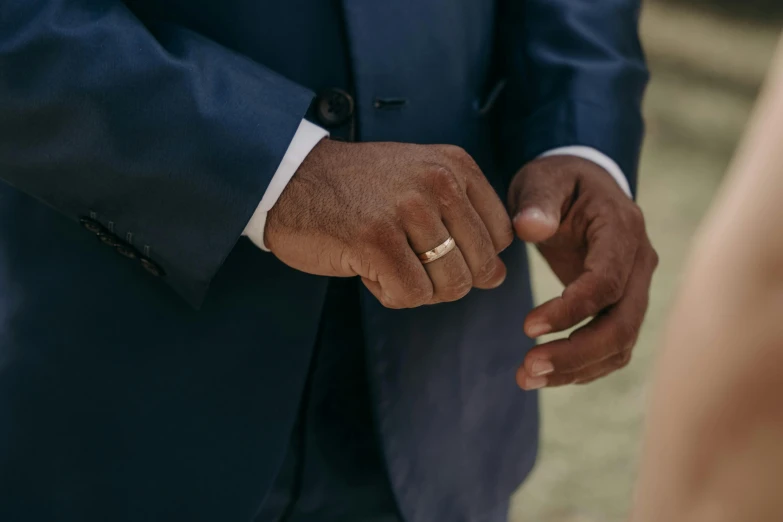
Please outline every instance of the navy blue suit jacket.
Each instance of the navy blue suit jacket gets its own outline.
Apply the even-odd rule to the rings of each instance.
[[[301,394],[325,293],[326,280],[294,271],[239,238],[317,92],[337,86],[355,98],[355,136],[362,140],[457,144],[472,154],[503,198],[511,176],[523,164],[550,147],[590,145],[612,157],[634,183],[642,130],[640,103],[647,76],[637,36],[638,0],[223,0],[1,0],[0,5],[0,331],[0,521],[199,520],[248,521],[259,506],[281,460]],[[411,521],[470,520],[504,501],[527,474],[535,458],[538,425],[536,396],[515,389],[513,373],[531,342],[522,336],[522,320],[531,303],[524,244],[517,243],[504,253],[510,274],[501,289],[472,293],[459,302],[406,311],[389,311],[365,294],[363,306],[372,391],[391,481],[403,512]],[[389,111],[378,98],[403,98],[408,102]]]

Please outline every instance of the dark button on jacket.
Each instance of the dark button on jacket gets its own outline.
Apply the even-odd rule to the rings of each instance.
[[[138,256],[137,252],[131,247],[127,245],[120,245],[116,247],[116,251],[120,254],[128,258],[133,259],[137,258]]]
[[[96,220],[85,217],[81,217],[80,222],[84,228],[95,234],[102,243],[115,248],[116,252],[125,257],[131,259],[138,259],[143,268],[152,275],[157,277],[161,277],[165,275],[164,270],[157,264],[150,259],[142,256],[131,244],[122,240]]]
[[[98,237],[101,242],[108,245],[113,247],[124,246],[125,243],[118,239],[115,235],[105,232],[98,233]]]
[[[83,217],[79,220],[85,229],[96,234],[100,234],[105,230],[103,226],[95,220],[89,218]]]
[[[349,94],[340,89],[332,88],[321,94],[317,100],[317,116],[320,122],[326,127],[337,127],[347,122],[352,116],[354,112],[354,100]]]

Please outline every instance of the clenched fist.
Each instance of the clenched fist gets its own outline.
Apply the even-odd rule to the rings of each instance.
[[[267,217],[265,243],[280,260],[295,269],[318,275],[343,277],[358,276],[383,305],[392,308],[407,308],[460,299],[473,287],[486,289],[497,287],[505,278],[506,268],[497,255],[513,240],[512,227],[506,209],[472,158],[462,148],[446,145],[418,145],[399,143],[346,143],[324,139],[310,152]],[[441,258],[423,266],[417,255],[441,245],[451,235],[458,246]]]

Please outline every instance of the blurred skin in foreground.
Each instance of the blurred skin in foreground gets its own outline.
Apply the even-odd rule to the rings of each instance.
[[[783,519],[783,495],[779,494],[783,463],[783,271],[783,58],[782,42],[750,126],[727,179],[699,235],[688,268],[681,293],[672,315],[657,372],[647,425],[645,447],[631,522],[777,522]]]

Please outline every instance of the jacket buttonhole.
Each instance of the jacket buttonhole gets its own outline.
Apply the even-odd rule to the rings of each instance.
[[[374,108],[384,110],[394,109],[398,109],[402,108],[408,104],[408,99],[404,98],[376,98],[374,101]]]

